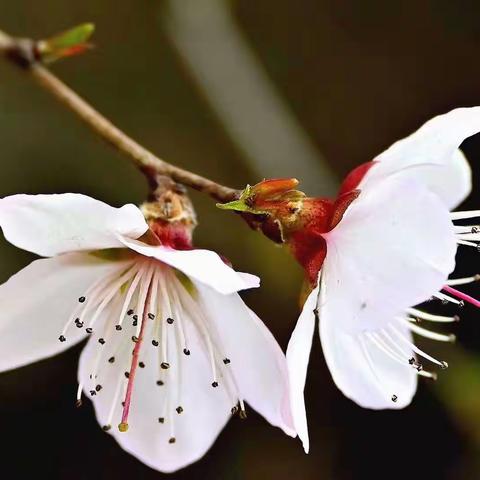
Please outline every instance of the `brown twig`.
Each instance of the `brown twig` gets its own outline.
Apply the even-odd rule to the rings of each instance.
[[[175,181],[207,194],[223,204],[238,197],[239,191],[222,185],[189,171],[175,166],[159,158],[127,135],[101,114],[69,87],[38,62],[35,47],[37,43],[31,40],[14,38],[0,30],[0,53],[11,63],[24,68],[37,82],[41,86],[86,123],[97,134],[121,152],[129,156],[147,177],[152,171],[158,174],[169,176]]]

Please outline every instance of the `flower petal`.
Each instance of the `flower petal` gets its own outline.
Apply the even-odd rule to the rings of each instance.
[[[219,292],[223,294],[230,294],[241,290],[258,287],[260,282],[258,277],[249,274],[237,272],[230,267],[214,252],[207,250],[198,249],[190,250],[176,250],[162,246],[151,246],[139,241],[129,239],[125,237],[118,237],[123,245],[143,255],[155,258],[182,272],[189,277],[211,287]]]
[[[426,300],[445,285],[448,276],[455,266],[456,240],[448,211],[439,198],[411,179],[393,176],[379,183],[373,191],[363,191],[346,212],[341,222],[330,232],[325,234],[327,253],[323,268],[326,291],[327,314],[333,316],[336,327],[347,333],[354,334],[369,330],[377,330],[410,307]]]
[[[136,206],[129,204],[119,208],[115,208],[95,199],[79,194],[68,193],[53,195],[13,195],[0,200],[0,225],[7,240],[18,247],[43,256],[50,256],[72,251],[102,249],[124,246],[117,239],[118,234],[136,238],[142,235],[148,228],[142,213]]]
[[[306,454],[309,452],[309,439],[304,397],[304,390],[315,324],[315,315],[314,310],[316,310],[319,291],[318,285],[309,295],[304,305],[296,326],[293,332],[289,342],[286,355],[290,379],[290,393],[294,425],[298,435],[302,442]]]
[[[127,380],[124,373],[130,370],[133,344],[129,338],[135,330],[125,324],[122,332],[113,331],[103,346],[98,343],[97,332],[93,334],[81,356],[78,376],[86,394],[95,390],[96,385],[101,385],[101,390],[92,396],[98,422],[103,426],[111,425],[110,432],[122,448],[152,468],[169,474],[198,460],[207,452],[231,416],[232,401],[224,388],[212,388],[212,375],[208,356],[205,351],[204,342],[190,318],[185,316],[182,321],[191,354],[187,356],[179,350],[175,334],[169,335],[167,348],[170,367],[167,371],[160,368],[161,357],[159,353],[161,349],[153,346],[148,339],[155,338],[155,322],[149,321],[140,351],[140,360],[146,365],[136,371],[127,432],[120,432],[117,427],[121,420]],[[100,351],[99,368],[94,368]],[[175,409],[181,406],[183,410],[180,415]],[[175,443],[170,443],[170,438],[175,438]],[[107,361],[114,356],[115,362]],[[89,378],[95,370],[96,376]],[[164,383],[158,385],[159,380]]]
[[[461,150],[457,149],[444,166],[436,168],[423,167],[419,168],[416,174],[416,178],[424,183],[428,188],[439,196],[450,210],[454,209],[466,199],[472,190],[472,173],[470,165]]]
[[[118,264],[102,261],[86,254],[66,254],[61,256],[35,261],[12,277],[0,287],[0,352],[0,371],[16,368],[59,353],[77,343],[85,337],[84,329],[72,327],[68,332],[65,342],[59,342],[59,336],[78,302],[78,299],[96,279],[118,268]]]
[[[406,362],[402,364],[396,361],[384,351],[366,334],[348,334],[337,328],[335,324],[336,318],[329,306],[327,301],[320,311],[320,336],[325,359],[335,383],[345,396],[364,408],[377,409],[402,409],[410,403],[415,393],[417,384],[417,375],[416,370]],[[400,325],[404,335],[411,340],[410,333]]]
[[[445,204],[450,208],[456,207],[470,192],[471,188],[470,169],[462,154],[458,152],[458,148],[464,140],[480,131],[480,106],[470,108],[459,108],[433,118],[427,122],[413,134],[395,143],[384,152],[374,159],[379,163],[368,172],[358,188],[364,188],[370,182],[384,178],[389,175],[401,172],[405,175],[423,182],[444,200]]]
[[[210,288],[197,283],[197,288],[200,294],[200,300],[204,306],[208,321],[212,323],[213,327],[217,332],[225,355],[232,361],[227,367],[232,369],[241,396],[259,413],[273,425],[279,427],[288,435],[295,436],[289,400],[289,386],[287,366],[285,356],[275,339],[263,323],[244,303],[238,294],[222,295]]]

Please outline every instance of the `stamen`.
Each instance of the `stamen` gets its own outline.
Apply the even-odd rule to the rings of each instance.
[[[142,288],[138,303],[140,305],[142,319],[137,343],[135,345],[133,352],[132,360],[129,375],[127,389],[125,396],[125,404],[123,409],[121,422],[118,427],[121,432],[128,430],[128,419],[131,402],[134,381],[139,359],[139,355],[145,329],[148,319],[148,315],[151,301],[152,283],[154,264],[153,264],[148,270],[144,284],[147,288]]]
[[[378,348],[393,360],[402,365],[406,366],[410,366],[407,358],[402,358],[394,351],[385,344],[381,339],[376,332],[364,332],[365,336],[371,340]]]
[[[447,285],[450,286],[456,286],[463,285],[475,282],[480,281],[480,275],[478,274],[468,277],[461,278],[455,279],[451,279],[447,281]]]
[[[121,330],[122,326],[123,320],[126,314],[130,315],[133,314],[133,310],[129,309],[130,303],[134,293],[136,291],[138,284],[142,278],[145,272],[145,268],[139,268],[136,273],[125,296],[125,298],[119,317],[116,328],[117,330]]]
[[[121,376],[119,376],[115,390],[113,398],[109,411],[107,418],[107,425],[111,425],[114,413],[117,406],[120,395],[121,393],[123,383],[124,384],[123,380]]]
[[[190,355],[190,351],[188,348],[187,343],[183,321],[183,317],[182,312],[180,312],[178,307],[181,305],[181,302],[177,291],[175,288],[172,289],[173,303],[176,307],[174,312],[177,319],[178,319],[177,324],[177,330],[179,337],[178,341],[181,346],[183,346],[183,351],[185,355]]]
[[[95,312],[92,316],[89,322],[89,327],[92,328],[95,323],[97,319],[101,314],[107,305],[111,302],[112,298],[116,295],[123,284],[131,278],[135,271],[137,267],[133,265],[133,267],[129,269],[115,282],[110,287],[107,294],[105,296],[102,301],[98,306]]]
[[[212,374],[212,384],[216,382],[218,383],[217,369],[215,355],[215,348],[209,331],[206,325],[207,325],[205,318],[203,318],[202,312],[197,309],[192,303],[191,297],[188,295],[182,295],[182,300],[188,301],[188,305],[183,305],[189,313],[189,315],[197,329],[201,334],[208,352]],[[225,357],[222,354],[220,357],[221,358]]]
[[[443,287],[445,291],[456,297],[477,307],[480,307],[480,301],[479,301],[472,297],[451,287],[447,285]]]
[[[81,383],[79,383],[77,390],[76,398],[76,402],[75,403],[77,407],[80,407],[82,404],[82,398],[81,400],[83,389],[83,384]]]
[[[420,349],[410,341],[393,325],[389,325],[390,329],[394,332],[399,339],[411,348],[414,352],[428,360],[438,365],[443,369],[447,368],[448,365],[444,361],[440,361],[431,356]]]
[[[480,210],[473,210],[471,211],[466,211],[450,212],[450,216],[451,220],[458,220],[471,218],[480,217]]]
[[[460,239],[457,238],[456,243],[460,245],[467,246],[471,247],[478,248],[478,244],[471,241],[464,240]]]
[[[381,381],[377,374],[373,360],[366,345],[365,346],[365,341],[362,334],[358,336],[361,348],[369,366],[375,380],[378,386],[383,392],[386,397],[390,396],[392,398],[396,395],[391,396],[391,395],[385,388],[384,382]],[[369,339],[367,332],[365,334]],[[376,341],[372,339],[372,341]]]
[[[395,349],[399,354],[401,359],[406,358],[408,359],[408,364],[413,367],[418,371],[422,370],[423,366],[412,354],[412,350],[409,349],[407,347],[402,348],[402,346],[398,344],[384,328],[380,333],[386,340],[387,346],[389,345],[391,349]],[[405,351],[404,348],[407,348]]]
[[[448,335],[442,334],[428,330],[417,325],[410,323],[407,321],[400,319],[404,325],[406,325],[410,330],[419,335],[429,339],[439,341],[453,343],[456,339],[455,335],[452,334]]]
[[[419,318],[423,320],[434,322],[445,323],[458,322],[460,318],[456,315],[452,316],[443,316],[431,314],[414,308],[407,309],[407,313],[411,315]]]
[[[432,296],[442,301],[442,303],[453,303],[459,306],[463,306],[463,302],[456,299],[448,295],[438,292],[432,295]],[[445,288],[446,287],[442,288],[445,289]]]
[[[246,409],[244,403],[245,402],[241,399],[239,399],[240,410],[239,415],[240,419],[246,419],[247,417]]]
[[[437,373],[423,370],[418,372],[418,375],[428,378],[434,381],[436,381],[438,376],[437,377]]]
[[[86,312],[90,309],[91,305],[101,298],[102,291],[107,286],[122,272],[125,271],[126,266],[123,264],[109,274],[96,280],[87,290],[85,296],[79,297],[85,300],[75,307],[67,322],[62,330],[61,335],[65,336],[68,329],[72,324],[73,321],[77,326],[80,322],[83,325],[82,317],[84,317]],[[93,330],[87,327],[86,332],[91,334]],[[133,263],[129,263],[127,269],[131,267]]]
[[[473,233],[471,234],[476,234],[480,232],[480,226],[478,225],[464,225],[458,226],[460,225],[454,225],[454,230],[456,235],[463,234],[468,234]]]

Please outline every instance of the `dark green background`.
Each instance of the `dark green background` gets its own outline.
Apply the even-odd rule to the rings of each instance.
[[[241,0],[229,2],[240,28],[297,119],[340,178],[353,166],[364,162],[432,116],[458,106],[480,104],[480,4],[472,0],[401,1]],[[286,437],[251,411],[248,421],[232,420],[205,458],[171,478],[246,479],[376,479],[391,478],[479,479],[480,421],[480,317],[471,307],[465,307],[464,322],[457,328],[458,346],[445,348],[430,344],[424,346],[448,361],[451,367],[434,386],[422,382],[413,405],[401,412],[372,412],[358,408],[334,388],[317,341],[313,350],[307,393],[307,404],[312,442],[310,455],[305,456],[299,442]],[[167,160],[236,187],[261,180],[261,174],[251,171],[171,46],[162,26],[164,2],[149,0],[83,0],[78,2],[57,0],[0,0],[0,27],[13,34],[42,38],[84,21],[96,23],[95,51],[53,66],[57,74],[127,132]],[[54,479],[158,478],[162,477],[122,451],[97,425],[89,402],[81,409],[74,408],[77,348],[61,356],[0,376],[1,478],[24,479],[34,475]],[[147,192],[145,181],[128,160],[105,145],[28,78],[5,63],[0,64],[0,195],[73,191],[88,194],[117,206],[129,202],[141,203]],[[200,221],[196,244],[220,251],[239,269],[262,276],[263,288],[246,296],[285,348],[297,316],[297,301],[302,272],[287,253],[248,229],[235,216],[216,210],[211,200],[193,194]],[[0,248],[0,276],[3,281],[34,257],[1,241]],[[480,140],[470,139],[464,149],[479,175]],[[460,269],[469,274],[479,270],[477,254],[463,255],[459,259]],[[466,207],[480,206],[479,193]]]

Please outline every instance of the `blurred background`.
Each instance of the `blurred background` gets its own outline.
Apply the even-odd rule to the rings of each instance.
[[[270,176],[298,176],[309,194],[332,195],[341,177],[355,165],[365,162],[433,116],[455,107],[480,104],[480,3],[472,0],[361,1],[296,0],[231,1],[213,0],[84,0],[75,3],[58,0],[1,0],[0,27],[15,35],[43,38],[84,21],[96,23],[95,49],[86,55],[56,64],[52,70],[128,133],[167,160],[237,188]],[[414,404],[401,412],[371,412],[355,406],[334,387],[315,336],[306,394],[312,452],[306,457],[298,441],[288,438],[250,410],[248,421],[232,420],[204,459],[169,478],[248,479],[394,479],[399,478],[480,479],[480,315],[467,305],[455,330],[459,340],[455,346],[421,345],[451,365],[436,383],[421,382]],[[74,407],[78,347],[64,354],[0,376],[1,468],[2,478],[21,479],[36,476],[65,479],[156,478],[163,477],[121,450],[97,425],[89,401],[80,410]],[[145,181],[128,160],[103,143],[22,73],[4,63],[0,63],[0,196],[18,193],[82,192],[115,205],[143,201],[147,191]],[[217,210],[210,199],[192,193],[200,222],[196,236],[197,245],[220,251],[239,269],[261,275],[263,288],[245,296],[285,348],[298,314],[298,294],[303,274],[288,253],[248,229],[236,216]],[[34,258],[0,240],[0,277],[3,281]],[[479,179],[480,138],[471,138],[463,146]],[[463,251],[458,259],[461,273],[478,273],[478,254]],[[464,208],[480,207],[478,190]],[[480,288],[474,286],[467,291],[480,295]]]

